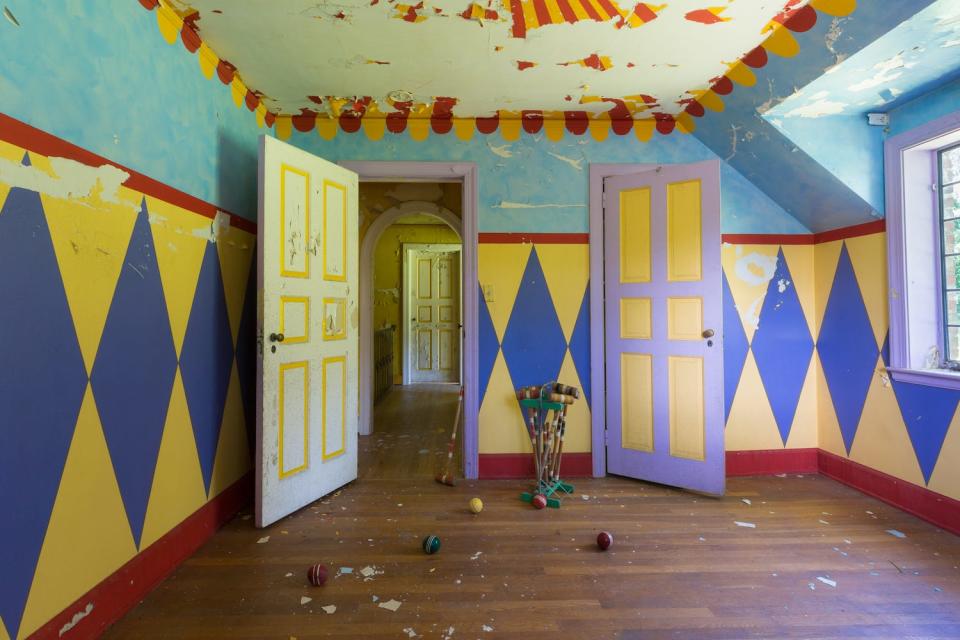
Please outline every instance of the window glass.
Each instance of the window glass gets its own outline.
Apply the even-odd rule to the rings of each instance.
[[[951,363],[960,364],[960,145],[941,150],[938,154],[939,173],[940,209],[942,229],[941,242],[943,320],[944,330],[944,359]]]

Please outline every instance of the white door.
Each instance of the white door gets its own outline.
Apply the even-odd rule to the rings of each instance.
[[[258,406],[256,466],[256,525],[265,526],[357,478],[358,334],[356,319],[358,271],[357,174],[274,139],[261,135],[259,153],[259,203],[258,284],[261,303],[258,316]]]
[[[461,246],[454,244],[403,244],[404,316],[406,320],[404,335],[404,383],[441,382],[455,383],[460,381],[460,262]]]

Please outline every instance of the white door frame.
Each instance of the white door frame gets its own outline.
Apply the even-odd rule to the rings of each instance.
[[[458,231],[462,243],[461,300],[463,312],[461,321],[464,325],[461,357],[464,394],[463,421],[463,456],[465,477],[472,480],[478,478],[478,416],[479,412],[478,321],[479,289],[477,276],[478,216],[478,170],[475,163],[460,162],[366,161],[343,161],[339,164],[359,174],[361,182],[458,182],[462,184],[462,217],[444,221]],[[372,432],[373,364],[372,360],[373,324],[372,312],[373,302],[372,279],[372,248],[366,244],[370,238],[380,234],[389,223],[383,213],[373,221],[365,236],[360,251],[359,329],[360,369],[359,402],[359,434],[368,435]],[[443,218],[441,208],[437,207],[437,216]]]
[[[448,243],[401,243],[402,259],[401,300],[402,336],[402,373],[404,385],[411,384],[412,372],[409,354],[410,318],[409,314],[411,310],[409,304],[413,289],[409,282],[411,275],[406,254],[408,250],[438,251],[458,252],[460,259],[458,263],[458,270],[462,272],[462,244]],[[463,333],[461,329],[458,350],[458,384],[462,379]],[[462,325],[462,291],[458,290],[457,298],[458,314],[458,324]]]

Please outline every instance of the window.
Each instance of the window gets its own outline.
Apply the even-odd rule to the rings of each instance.
[[[943,322],[943,352],[942,357],[946,366],[955,370],[960,369],[960,144],[937,151],[939,206],[941,225],[941,270]]]
[[[960,113],[954,113],[887,139],[884,144],[885,166],[890,321],[889,332],[890,361],[888,369],[896,380],[960,390]]]

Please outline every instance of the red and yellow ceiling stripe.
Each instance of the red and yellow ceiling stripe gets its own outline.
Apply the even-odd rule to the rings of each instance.
[[[566,135],[580,136],[589,133],[594,140],[603,141],[612,133],[621,137],[632,132],[639,141],[649,141],[655,132],[664,135],[677,131],[691,133],[707,110],[719,112],[724,110],[723,96],[730,94],[736,85],[753,86],[757,79],[753,71],[766,65],[770,54],[791,58],[799,53],[799,44],[793,34],[807,31],[815,25],[819,13],[837,17],[849,15],[856,9],[856,0],[813,0],[802,7],[795,7],[801,0],[789,0],[784,10],[763,28],[767,36],[761,44],[728,66],[727,72],[714,80],[709,88],[690,92],[685,109],[676,116],[657,112],[642,118],[636,116],[655,107],[641,95],[620,99],[596,97],[591,100],[608,102],[612,106],[606,113],[593,114],[583,111],[501,110],[489,117],[458,118],[453,112],[456,99],[437,97],[432,104],[393,103],[391,112],[380,112],[374,99],[366,97],[351,101],[337,98],[325,98],[329,114],[303,108],[299,114],[277,114],[268,109],[257,92],[246,85],[233,65],[217,56],[201,38],[192,24],[191,15],[178,13],[164,0],[138,0],[147,10],[156,11],[158,28],[166,41],[173,45],[179,38],[188,51],[197,55],[200,67],[206,78],[216,76],[229,87],[235,106],[253,111],[259,126],[274,127],[278,138],[287,139],[294,130],[306,133],[315,129],[321,137],[330,140],[341,131],[352,134],[362,130],[371,140],[378,140],[387,133],[400,134],[407,132],[413,140],[423,141],[431,135],[443,135],[452,132],[460,139],[469,140],[477,133],[489,135],[499,131],[504,140],[515,141],[522,133],[535,134],[542,132],[548,140],[559,141]],[[617,17],[630,27],[655,18],[660,6],[641,2],[628,16],[611,0],[511,0],[511,10],[523,12],[525,28],[567,22],[569,14],[582,19],[603,21]],[[629,21],[635,17],[639,22],[635,25]]]

